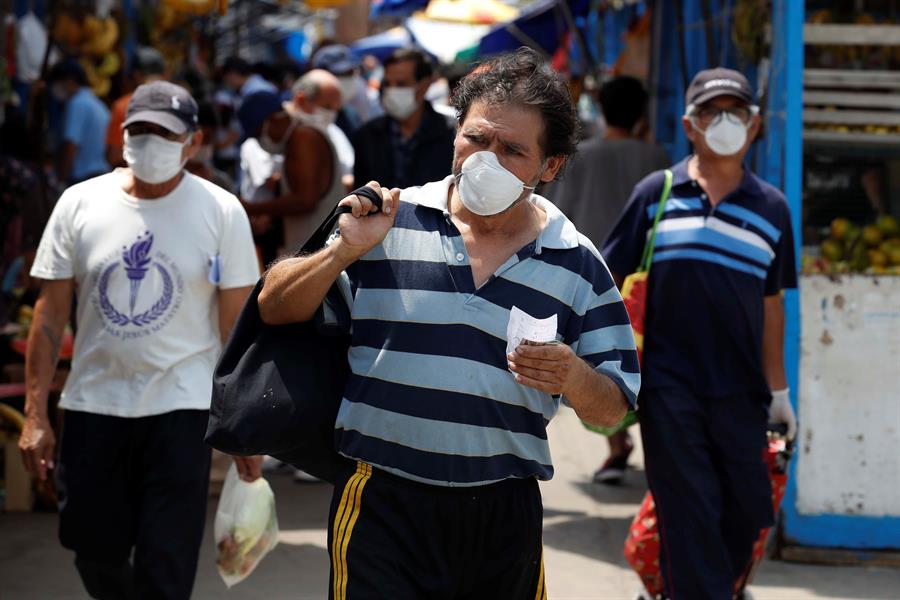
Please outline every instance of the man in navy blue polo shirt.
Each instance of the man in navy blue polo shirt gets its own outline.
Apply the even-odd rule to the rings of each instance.
[[[768,421],[787,423],[792,438],[797,424],[789,400],[783,360],[783,289],[797,286],[789,208],[782,193],[744,168],[743,160],[761,125],[750,86],[742,74],[725,68],[700,71],[687,90],[683,128],[696,153],[672,167],[674,181],[657,229],[650,281],[639,407],[648,481],[657,506],[661,537],[661,566],[669,598],[697,600],[732,598],[735,579],[749,566],[752,546],[761,529],[773,523],[770,483],[762,459]],[[624,212],[604,246],[603,256],[617,280],[636,270],[663,191],[664,172],[654,172],[637,185]]]

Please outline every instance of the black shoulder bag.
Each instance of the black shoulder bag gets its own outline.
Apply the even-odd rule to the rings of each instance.
[[[205,440],[210,446],[232,455],[269,455],[295,466],[317,477],[333,483],[345,459],[336,452],[334,430],[335,421],[349,373],[348,361],[350,312],[336,285],[332,286],[312,321],[282,325],[267,325],[260,317],[258,297],[264,283],[264,275],[257,283],[238,316],[215,369],[208,427]],[[314,252],[322,248],[335,227],[339,215],[351,211],[346,207],[335,207],[298,254]],[[372,188],[364,187],[350,193],[367,197],[381,209],[381,198]],[[324,314],[326,306],[333,318],[326,320]]]

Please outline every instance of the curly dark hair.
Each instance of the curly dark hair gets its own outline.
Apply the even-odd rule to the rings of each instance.
[[[570,156],[575,153],[578,136],[578,115],[567,86],[538,53],[528,47],[521,47],[516,51],[498,56],[478,65],[460,81],[453,94],[451,102],[456,110],[458,123],[463,123],[472,104],[479,101],[516,105],[536,109],[541,113],[544,124],[540,142],[545,156]]]

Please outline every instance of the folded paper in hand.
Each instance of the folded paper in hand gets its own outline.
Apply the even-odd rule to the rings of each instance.
[[[557,315],[555,314],[543,319],[537,319],[513,305],[510,312],[510,316],[507,328],[507,343],[506,350],[507,354],[511,353],[524,341],[539,343],[547,343],[556,341],[557,323]]]

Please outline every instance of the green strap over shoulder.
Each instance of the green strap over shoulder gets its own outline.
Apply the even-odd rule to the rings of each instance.
[[[673,173],[668,168],[665,172],[665,179],[663,189],[658,204],[651,232],[644,249],[641,261],[639,265],[638,272],[649,271],[652,263],[655,241],[656,230],[661,216],[664,212],[666,203],[670,194],[673,177]]]

